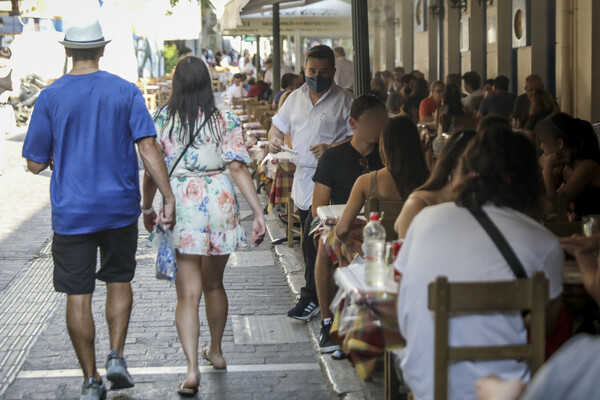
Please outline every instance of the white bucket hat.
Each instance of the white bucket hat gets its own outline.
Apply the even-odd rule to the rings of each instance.
[[[89,20],[73,24],[67,28],[64,40],[59,42],[67,48],[76,49],[85,49],[101,47],[112,41],[104,38],[100,24],[97,19]]]

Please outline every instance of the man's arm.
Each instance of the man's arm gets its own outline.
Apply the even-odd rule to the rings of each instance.
[[[28,170],[35,174],[38,174],[47,168],[50,164],[50,162],[44,163],[40,163],[27,159],[27,164]]]
[[[317,208],[321,206],[329,205],[331,198],[331,188],[328,186],[318,182],[315,182],[315,184],[313,192],[312,205],[311,209],[313,218],[317,217]]]
[[[281,151],[281,146],[284,140],[284,133],[277,128],[275,124],[272,124],[268,134],[269,145],[268,146],[269,152],[273,153],[277,153]]]
[[[162,154],[162,150],[156,141],[154,137],[147,137],[138,141],[138,146],[139,152],[146,169],[151,175],[159,190],[164,197],[165,201],[161,215],[161,222],[165,223],[171,229],[175,222],[175,199],[170,184],[167,169]]]

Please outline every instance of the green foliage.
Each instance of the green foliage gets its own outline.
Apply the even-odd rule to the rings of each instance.
[[[172,44],[173,45],[165,44],[164,47],[164,57],[165,73],[170,73],[177,63],[179,58],[179,52],[176,45]]]
[[[197,0],[199,4],[201,4],[203,8],[215,9],[211,2],[210,0]],[[175,7],[179,2],[179,0],[169,0],[171,8]],[[187,0],[189,1],[191,0]]]

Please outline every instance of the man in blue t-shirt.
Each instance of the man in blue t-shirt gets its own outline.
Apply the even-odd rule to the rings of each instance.
[[[114,389],[133,387],[134,383],[127,369],[123,353],[132,304],[131,282],[136,268],[137,224],[140,213],[139,173],[135,148],[135,142],[145,165],[166,200],[160,218],[171,229],[175,220],[175,202],[162,154],[155,142],[156,131],[140,91],[136,86],[114,75],[99,70],[99,60],[107,43],[97,19],[69,27],[62,42],[68,56],[73,58],[73,69],[40,93],[37,100],[23,148],[29,170],[36,174],[48,167],[53,169],[50,191],[52,207],[54,282],[56,291],[67,293],[67,327],[84,375],[81,398],[88,400],[106,398],[106,388],[95,366],[95,332],[91,303],[96,279],[106,282],[107,291],[106,310],[111,350],[106,361],[107,377]],[[101,251],[101,267],[96,273],[97,248]]]

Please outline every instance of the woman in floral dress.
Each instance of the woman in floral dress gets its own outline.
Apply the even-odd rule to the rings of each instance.
[[[232,113],[219,111],[215,104],[209,72],[200,58],[190,56],[179,61],[174,72],[172,93],[164,106],[154,114],[158,136],[157,142],[163,151],[168,170],[172,170],[176,161],[197,132],[197,136],[171,174],[171,185],[176,198],[176,224],[173,231],[177,256],[178,273],[176,277],[177,305],[175,317],[178,333],[188,363],[186,379],[177,390],[180,394],[194,395],[198,389],[200,378],[198,364],[199,319],[198,312],[201,296],[204,291],[207,318],[211,336],[210,346],[202,349],[202,356],[220,370],[227,366],[220,347],[228,311],[228,300],[223,285],[223,274],[229,255],[245,243],[245,232],[240,223],[239,210],[232,180],[225,172],[228,166],[232,177],[254,212],[254,221],[252,227],[252,242],[257,245],[263,240],[266,228],[262,209],[246,165],[250,160],[242,135],[240,123]],[[151,207],[157,188],[150,176],[145,174],[143,192],[144,225],[151,232],[156,223],[160,223]]]

